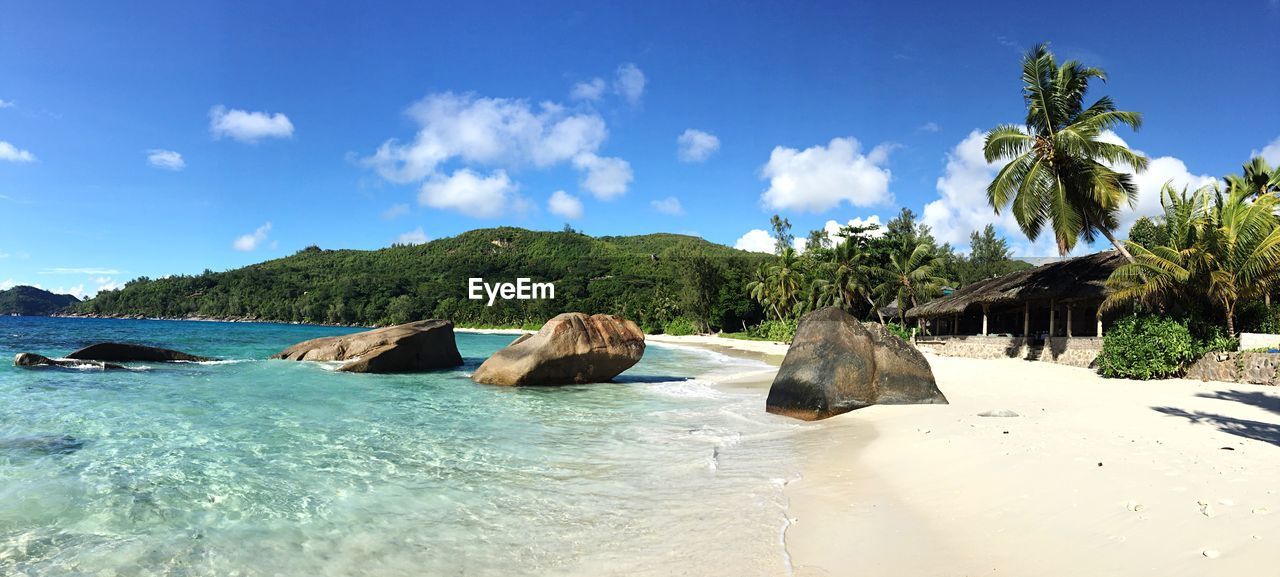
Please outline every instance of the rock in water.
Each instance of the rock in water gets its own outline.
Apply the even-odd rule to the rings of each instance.
[[[415,372],[455,367],[464,364],[456,346],[452,322],[445,320],[424,320],[354,334],[313,339],[292,346],[270,358],[300,361],[349,361],[337,370],[346,372],[377,373]]]
[[[806,420],[818,420],[875,404],[947,404],[946,398],[938,389],[927,359],[916,349],[875,322],[864,324],[838,307],[827,307],[810,313],[800,320],[792,343],[770,389],[766,404],[768,412]]]
[[[98,361],[66,359],[53,359],[32,353],[18,353],[14,359],[14,366],[29,368],[52,367],[79,369],[97,369],[101,370],[116,369],[124,369],[125,367],[115,364]]]
[[[15,450],[33,453],[52,455],[59,455],[70,454],[83,448],[85,442],[69,435],[36,435],[29,436],[0,439],[0,450]]]
[[[607,382],[634,365],[642,358],[645,348],[644,334],[634,322],[616,316],[600,314],[589,316],[583,313],[563,313],[551,319],[535,334],[522,336],[486,360],[472,375],[472,380],[478,383],[509,386],[554,385]]]
[[[70,359],[104,361],[115,362],[173,362],[177,361],[200,362],[215,360],[178,351],[141,345],[107,342],[94,344],[66,355]]]

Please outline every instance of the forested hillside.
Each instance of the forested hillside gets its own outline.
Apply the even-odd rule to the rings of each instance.
[[[0,292],[0,315],[47,316],[79,301],[75,296],[64,294],[58,294],[29,286],[17,286]]]
[[[666,234],[624,237],[592,237],[574,232],[543,232],[505,227],[476,230],[420,245],[392,247],[373,251],[305,249],[291,256],[229,271],[131,281],[121,290],[106,291],[74,308],[79,313],[109,315],[240,317],[274,321],[324,323],[391,324],[424,318],[446,318],[462,324],[513,325],[540,323],[563,311],[620,314],[654,331],[679,316],[699,320],[713,328],[739,329],[762,318],[761,308],[746,294],[747,278],[757,265],[773,256],[744,252],[689,236]],[[467,298],[467,281],[478,276],[490,283],[514,281],[518,276],[555,284],[555,300],[499,300],[492,306]]]

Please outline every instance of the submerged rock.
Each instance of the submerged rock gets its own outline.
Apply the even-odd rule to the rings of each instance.
[[[33,435],[0,439],[0,450],[15,450],[49,455],[58,454],[68,454],[80,450],[86,442],[69,435]]]
[[[620,317],[602,314],[564,313],[549,320],[537,333],[523,335],[485,361],[472,375],[472,380],[478,383],[509,386],[554,385],[607,382],[636,364],[642,358],[645,348],[644,334],[634,322]]]
[[[70,359],[121,362],[172,362],[176,361],[199,362],[210,361],[215,359],[199,356],[173,350],[134,344],[105,342],[89,345],[66,356]]]
[[[792,343],[770,389],[766,404],[768,412],[806,420],[818,420],[875,404],[947,404],[946,398],[938,389],[927,359],[915,348],[876,323],[862,323],[838,307],[827,307],[810,313],[800,320]]]
[[[425,320],[348,335],[313,339],[294,345],[270,358],[300,361],[349,361],[337,370],[346,372],[379,373],[413,372],[455,367],[464,363],[456,347],[452,322],[445,320]]]
[[[33,353],[18,353],[14,359],[14,366],[29,368],[52,367],[79,369],[93,369],[106,370],[125,369],[124,366],[100,361],[68,359],[53,359]]]

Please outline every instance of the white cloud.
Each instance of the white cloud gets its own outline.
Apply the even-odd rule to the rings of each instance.
[[[642,96],[647,81],[643,72],[633,64],[628,63],[621,66],[616,70],[614,84],[614,91],[621,95],[629,104],[634,105],[638,104]]]
[[[664,214],[675,216],[680,216],[686,214],[679,199],[675,197],[668,197],[664,199],[651,201],[651,206],[657,211]]]
[[[774,253],[776,242],[769,232],[761,229],[754,229],[749,231],[739,238],[734,244],[734,248],[745,251],[767,253]]]
[[[629,163],[619,158],[602,157],[597,154],[609,134],[604,120],[595,112],[571,112],[562,105],[546,102],[534,106],[523,100],[440,93],[429,95],[409,108],[408,114],[421,126],[413,142],[386,141],[364,162],[389,181],[399,183],[440,180],[447,163],[460,163],[465,171],[479,167],[516,168],[527,166],[546,168],[568,163],[582,174],[582,187],[600,199],[614,198],[624,193],[633,177]]]
[[[284,113],[252,112],[239,109],[228,109],[220,104],[210,109],[210,131],[214,138],[228,137],[241,142],[254,143],[265,138],[290,138],[294,132],[294,126]]]
[[[13,101],[9,100],[0,99],[0,109],[11,108],[17,104]]]
[[[10,253],[0,250],[0,259],[6,259],[10,257]]]
[[[1161,192],[1167,182],[1179,189],[1186,187],[1191,190],[1220,182],[1215,177],[1203,174],[1198,175],[1191,173],[1183,161],[1175,157],[1163,156],[1159,157],[1149,157],[1148,169],[1138,174],[1124,166],[1119,170],[1133,175],[1133,180],[1138,189],[1138,198],[1132,209],[1126,208],[1121,211],[1116,236],[1124,239],[1135,220],[1143,216],[1156,216],[1163,213],[1161,202]],[[1126,142],[1113,132],[1105,132],[1100,139],[1127,146]],[[1142,151],[1134,149],[1135,153],[1146,155]]]
[[[918,127],[916,131],[923,132],[932,133],[936,133],[941,130],[940,126],[935,122],[930,121]]]
[[[0,282],[0,290],[7,290],[18,285],[13,279],[6,279]]]
[[[601,78],[596,77],[589,81],[581,82],[576,83],[572,88],[570,94],[570,98],[576,100],[596,101],[602,97],[606,87],[605,81]]]
[[[149,165],[158,168],[175,171],[179,171],[185,168],[186,164],[181,154],[175,151],[160,149],[152,149],[147,151],[147,161]]]
[[[762,169],[762,177],[770,180],[770,187],[762,194],[762,201],[769,209],[821,212],[834,208],[842,202],[861,207],[883,204],[892,201],[893,197],[888,188],[891,172],[885,166],[891,146],[885,145],[878,146],[864,156],[860,151],[860,144],[855,138],[834,138],[827,146],[814,146],[802,151],[780,146],[774,148],[768,162]]]
[[[573,165],[584,173],[579,185],[600,200],[610,200],[625,194],[630,183],[633,179],[633,173],[628,162],[620,158],[600,157],[592,153],[583,153],[573,158]]]
[[[703,131],[690,128],[685,130],[677,139],[677,157],[681,162],[692,163],[703,162],[719,149],[720,141],[716,136]]]
[[[421,127],[413,142],[404,145],[394,139],[384,142],[374,155],[365,159],[366,164],[374,167],[387,180],[400,183],[413,182],[433,175],[442,163],[453,160],[471,164],[511,167],[531,164],[541,168],[568,161],[579,154],[597,151],[607,136],[604,120],[595,113],[568,114],[563,106],[545,102],[534,109],[527,101],[498,98],[479,98],[472,95],[441,93],[430,95],[410,107],[408,113]]]
[[[267,222],[251,233],[243,235],[235,239],[232,246],[236,250],[246,252],[256,250],[263,242],[267,240],[268,235],[272,228],[272,222]]]
[[[997,215],[987,199],[986,188],[1004,164],[988,164],[984,155],[985,133],[974,129],[948,153],[944,175],[935,181],[939,199],[925,205],[920,221],[932,228],[932,233],[939,242],[950,243],[961,252],[967,251],[971,233],[982,229],[988,224],[994,224],[998,233],[1007,239],[1014,254],[1018,256],[1046,256],[1057,255],[1056,243],[1051,231],[1043,232],[1035,243],[1028,241],[1008,209]]]
[[[36,157],[31,152],[21,149],[6,141],[0,141],[0,160],[18,163],[30,163],[36,161]]]
[[[96,267],[56,267],[54,268],[47,268],[40,270],[38,274],[47,275],[68,275],[72,274],[95,275],[116,275],[121,273],[116,269]]]
[[[518,187],[508,176],[504,170],[497,170],[486,176],[482,176],[471,170],[466,168],[455,171],[451,176],[434,175],[423,184],[418,197],[420,204],[431,208],[452,210],[477,218],[493,218],[501,216],[510,205],[519,211],[523,210],[524,201],[515,194]]]
[[[411,231],[403,233],[397,236],[395,243],[398,244],[419,245],[428,242],[429,238],[425,233],[422,227],[418,227]]]
[[[391,220],[407,214],[410,212],[410,206],[405,203],[395,203],[381,214],[382,218],[387,220]]]
[[[548,210],[552,213],[570,219],[577,219],[581,217],[583,213],[583,206],[580,200],[574,196],[562,190],[554,191],[548,201]]]
[[[1260,151],[1253,151],[1250,156],[1262,156],[1273,168],[1280,164],[1280,137],[1278,137],[1268,144]]]

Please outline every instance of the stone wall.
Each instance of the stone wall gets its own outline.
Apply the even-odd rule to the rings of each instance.
[[[1280,348],[1280,335],[1275,334],[1255,333],[1241,333],[1239,349],[1243,351],[1261,349]]]
[[[1080,367],[1092,367],[1101,351],[1102,339],[1094,337],[1059,337],[1048,339],[1044,346],[1029,346],[1023,337],[981,336],[963,336],[917,337],[916,346],[923,350],[946,356],[986,359],[1003,358],[1019,358],[1029,360],[1038,360]]]
[[[1280,353],[1236,352],[1229,353],[1210,353],[1191,366],[1184,378],[1208,381],[1220,381],[1267,385],[1275,385],[1280,383]]]

